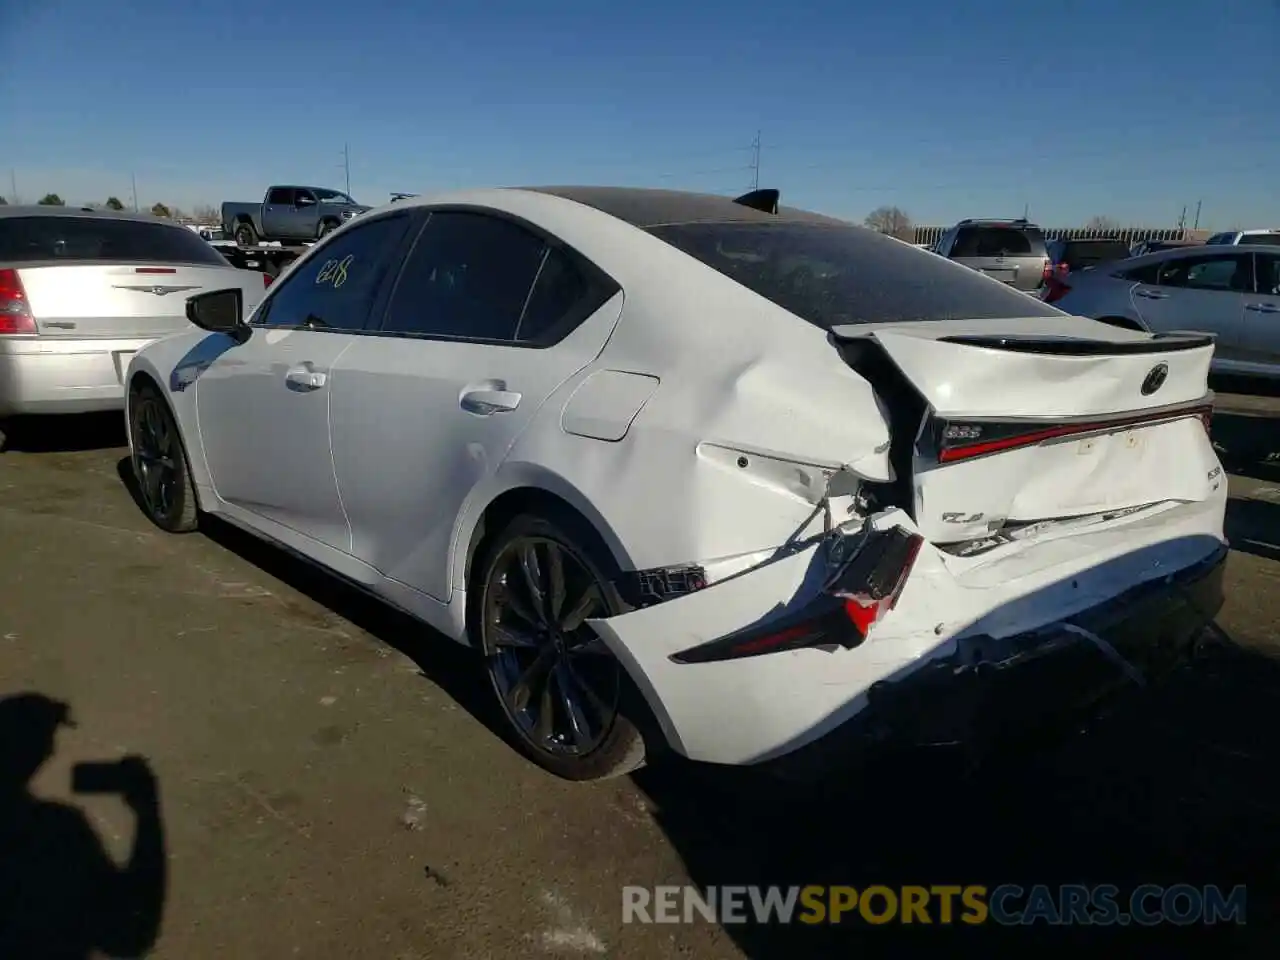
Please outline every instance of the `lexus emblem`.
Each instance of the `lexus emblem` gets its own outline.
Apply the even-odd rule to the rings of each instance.
[[[1149,371],[1142,383],[1141,388],[1142,395],[1147,396],[1153,394],[1160,389],[1167,379],[1168,371],[1168,365],[1164,363],[1160,363]]]

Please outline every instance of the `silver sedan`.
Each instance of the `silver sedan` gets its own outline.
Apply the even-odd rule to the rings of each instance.
[[[239,288],[247,302],[257,303],[265,294],[266,280],[262,274],[236,269],[196,233],[177,224],[148,215],[51,206],[0,206],[0,418],[24,414],[60,414],[124,408],[123,376],[134,353],[153,340],[191,327],[185,316],[186,297],[210,289]]]
[[[1216,339],[1213,372],[1249,376],[1280,377],[1280,246],[1201,246],[1168,250],[1098,266],[1073,275],[1045,298],[1065,312],[1149,332],[1198,331],[1213,334]]]

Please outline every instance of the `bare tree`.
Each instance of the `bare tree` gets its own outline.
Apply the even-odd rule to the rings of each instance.
[[[221,214],[219,209],[209,204],[197,204],[192,209],[192,216],[201,223],[213,224],[221,222]]]
[[[152,206],[150,211],[152,215],[159,217],[168,218],[172,215],[168,207],[162,203],[158,202]]]
[[[1096,231],[1113,231],[1119,228],[1118,222],[1112,218],[1102,215],[1098,215],[1090,218],[1085,225],[1085,229]]]
[[[910,241],[914,240],[914,228],[908,215],[897,206],[887,206],[878,208],[868,215],[864,221],[866,226],[874,230],[903,240]]]
[[[4,205],[8,205],[8,200],[4,196],[0,196],[0,206]]]

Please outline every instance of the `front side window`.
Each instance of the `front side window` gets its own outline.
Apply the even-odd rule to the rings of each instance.
[[[703,222],[649,227],[647,231],[808,322],[825,329],[844,324],[1063,316],[1058,309],[942,257],[931,256],[891,237],[853,226],[787,222],[767,223]]]
[[[323,245],[282,279],[252,319],[254,325],[341,331],[360,331],[367,327],[370,309],[411,221],[407,214],[396,214],[362,222],[344,231]]]
[[[292,188],[277,187],[271,189],[268,194],[267,201],[268,205],[292,206],[294,204],[295,192]]]
[[[1159,286],[1215,291],[1233,291],[1242,292],[1252,288],[1252,269],[1251,258],[1245,255],[1231,254],[1232,255],[1187,257],[1164,261],[1161,265],[1158,278]]]

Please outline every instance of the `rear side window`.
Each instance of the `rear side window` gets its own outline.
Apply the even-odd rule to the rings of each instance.
[[[999,225],[962,226],[950,256],[957,258],[1010,257],[1029,256],[1045,256],[1045,244],[1042,236],[1036,232],[1025,228]]]
[[[1242,245],[1280,245],[1280,231],[1272,232],[1248,234],[1243,234],[1238,242]]]
[[[279,205],[292,206],[295,201],[295,190],[292,188],[276,187],[271,189],[268,194],[266,201],[269,205]]]
[[[46,216],[0,218],[0,262],[15,263],[56,260],[87,262],[152,262],[228,266],[227,260],[197,234],[183,227],[159,223],[102,217]]]
[[[800,223],[704,223],[653,226],[647,231],[801,318],[826,330],[839,325],[906,321],[1063,316],[1060,310],[955,263],[864,228]]]
[[[571,251],[556,246],[519,224],[503,218],[467,211],[434,212],[405,261],[383,324],[383,332],[440,338],[508,342],[545,346],[555,343],[602,305],[613,292],[593,268]]]

